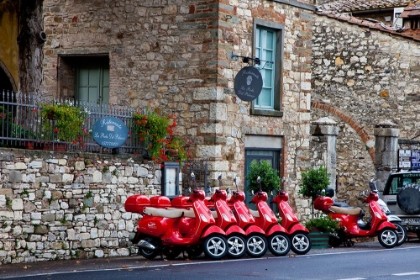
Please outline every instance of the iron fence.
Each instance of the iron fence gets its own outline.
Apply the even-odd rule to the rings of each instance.
[[[100,104],[85,102],[79,102],[69,99],[52,99],[39,96],[3,91],[0,95],[0,145],[3,147],[45,149],[49,149],[56,150],[59,146],[65,144],[65,151],[77,151],[103,153],[145,153],[143,146],[136,135],[132,135],[133,128],[132,117],[135,112],[139,110],[130,107],[107,104]],[[106,117],[114,117],[120,119],[127,127],[129,134],[124,144],[116,149],[111,149],[102,147],[96,143],[89,133],[85,135],[81,135],[82,139],[81,143],[66,142],[58,139],[54,139],[54,133],[48,133],[43,130],[43,123],[51,120],[43,119],[41,115],[41,111],[43,104],[61,103],[69,102],[85,111],[86,115],[83,125],[89,132],[97,120]]]

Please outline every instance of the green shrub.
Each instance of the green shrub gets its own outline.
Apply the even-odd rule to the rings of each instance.
[[[302,172],[302,179],[300,184],[301,188],[298,193],[307,198],[311,198],[313,200],[319,195],[321,191],[326,189],[329,186],[330,182],[327,172],[326,168],[322,166],[318,168],[313,168],[306,170]]]
[[[249,182],[247,187],[248,191],[252,191],[256,192],[260,190],[260,187],[257,181],[258,176],[260,176],[261,182],[261,187],[262,191],[269,193],[274,190],[278,189],[280,182],[280,178],[277,170],[273,169],[269,163],[265,161],[261,161],[253,160],[250,165],[249,173],[247,173],[246,178]]]
[[[328,216],[323,215],[318,218],[315,218],[311,219],[305,223],[306,229],[307,227],[309,231],[314,232],[325,232],[336,233],[339,228],[339,222],[338,220],[334,220],[332,219]]]

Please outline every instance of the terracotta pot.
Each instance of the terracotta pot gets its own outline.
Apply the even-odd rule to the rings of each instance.
[[[51,150],[60,152],[64,152],[67,151],[67,143],[55,143],[49,142],[51,143],[45,143],[43,149],[44,150]]]
[[[25,143],[25,148],[28,149],[34,149],[34,142],[30,141],[26,142]]]

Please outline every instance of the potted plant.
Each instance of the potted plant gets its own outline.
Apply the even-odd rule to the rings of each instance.
[[[177,135],[173,135],[168,138],[167,143],[165,147],[166,151],[166,155],[167,155],[169,160],[179,161],[182,162],[186,160],[187,158],[186,142],[183,138]]]
[[[133,116],[133,133],[139,137],[139,140],[145,144],[145,149],[153,160],[160,162],[164,161],[177,160],[182,161],[187,158],[187,153],[184,139],[179,136],[174,135],[174,129],[177,125],[176,120],[170,115],[164,115],[158,110],[148,110],[147,108],[146,112],[136,112]]]
[[[322,166],[318,168],[313,168],[302,171],[302,179],[300,185],[301,189],[299,190],[299,194],[300,194],[307,198],[310,198],[311,200],[312,211],[311,212],[313,218],[314,212],[313,204],[316,197],[320,194],[322,190],[326,190],[330,183],[326,168]]]
[[[310,231],[309,236],[311,240],[312,248],[328,248],[329,246],[330,239],[334,239],[337,234],[340,227],[339,225],[339,221],[331,219],[328,215],[322,215],[317,218],[313,218],[309,220],[305,223],[305,227]]]
[[[82,141],[82,136],[86,134],[86,130],[82,128],[86,114],[86,113],[69,102],[59,103],[55,103],[49,104],[42,104],[41,107],[42,126],[45,139],[53,139],[59,141],[72,142],[75,144]]]
[[[280,183],[280,178],[277,170],[273,169],[269,163],[263,160],[261,161],[253,160],[250,165],[249,170],[246,176],[246,178],[249,182],[247,187],[248,191],[252,191],[256,192],[260,190],[260,184],[261,186],[261,190],[270,194],[273,190],[277,189]],[[261,183],[258,183],[257,179],[259,176],[261,180]]]

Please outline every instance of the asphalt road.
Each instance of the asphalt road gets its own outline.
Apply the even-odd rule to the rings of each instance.
[[[308,254],[301,256],[292,254],[282,257],[275,257],[268,253],[263,258],[255,259],[243,258],[239,260],[232,260],[212,261],[202,257],[192,260],[181,258],[170,261],[158,258],[152,261],[135,256],[123,258],[108,258],[81,260],[52,261],[22,264],[0,265],[0,279],[87,279],[91,280],[122,279],[163,279],[167,280],[174,279],[227,279],[231,280],[242,279],[362,279],[379,279],[379,274],[384,279],[396,279],[394,274],[409,273],[413,274],[404,274],[405,279],[420,279],[420,243],[415,239],[393,249],[385,249],[377,242],[356,243],[354,247],[343,247],[324,249],[312,249]]]

